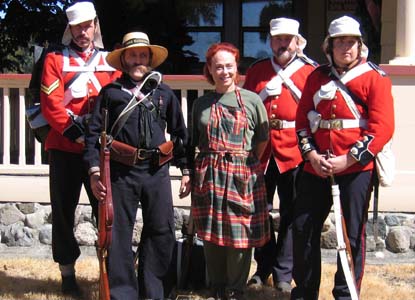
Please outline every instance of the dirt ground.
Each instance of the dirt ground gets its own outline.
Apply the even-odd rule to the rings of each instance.
[[[0,300],[37,300],[41,299],[52,300],[71,300],[60,295],[60,279],[58,267],[51,259],[48,247],[37,249],[26,248],[26,254],[21,250],[14,249],[14,255],[12,250],[1,247],[0,252]],[[382,259],[369,258],[367,264],[361,292],[361,300],[392,300],[406,300],[415,299],[415,262],[413,253],[408,253],[405,258],[389,257]],[[86,248],[76,266],[79,282],[84,295],[83,299],[88,300],[98,299],[97,289],[98,285],[98,265],[93,248]],[[331,293],[335,268],[335,251],[323,251],[322,281],[320,291],[320,300],[333,300]],[[246,291],[245,296],[246,300],[261,299],[266,300],[270,299],[288,300],[289,296],[278,292],[269,285],[262,288],[251,288]],[[196,299],[206,299],[207,290],[185,290],[174,293],[173,299]],[[256,270],[254,261],[251,270]]]

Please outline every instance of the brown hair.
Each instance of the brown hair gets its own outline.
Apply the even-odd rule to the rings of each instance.
[[[332,57],[333,53],[333,42],[336,37],[330,37],[328,40],[328,45],[326,49],[325,53],[331,55]],[[358,48],[359,58],[361,55],[362,47],[363,43],[363,39],[360,37],[356,36],[356,37],[358,40]]]
[[[238,64],[240,59],[240,55],[239,51],[233,44],[225,42],[220,42],[222,43],[216,43],[210,46],[206,53],[206,62],[203,69],[203,73],[209,83],[213,85],[215,84],[212,76],[209,71],[208,67],[211,63],[212,61],[212,57],[219,51],[226,51],[234,55],[236,63]],[[237,71],[235,81],[236,85],[237,84],[239,80],[239,74]]]

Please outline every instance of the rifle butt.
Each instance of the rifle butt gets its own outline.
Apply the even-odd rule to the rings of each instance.
[[[99,285],[99,300],[110,300],[110,292],[108,276],[107,267],[106,265],[107,253],[106,249],[100,249],[98,250],[99,266],[100,270]]]

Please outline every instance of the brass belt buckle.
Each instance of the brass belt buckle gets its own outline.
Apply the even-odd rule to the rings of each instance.
[[[276,129],[282,129],[283,127],[283,121],[279,119],[272,119],[270,120],[271,126],[271,128]]]
[[[342,129],[342,120],[338,120],[339,119],[335,120],[331,120],[330,124],[330,128],[333,129],[338,129],[336,130]]]
[[[137,158],[141,160],[144,160],[148,158],[142,155],[146,153],[147,153],[146,150],[147,149],[137,149]]]

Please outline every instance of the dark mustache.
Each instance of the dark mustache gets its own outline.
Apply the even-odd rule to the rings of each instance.
[[[144,73],[146,73],[148,70],[148,66],[145,65],[141,63],[133,62],[135,63],[128,64],[129,68],[136,68],[136,67],[141,71]]]
[[[81,34],[75,37],[76,40],[82,39],[86,39],[90,40],[91,39],[87,36],[85,36]]]
[[[137,67],[142,71],[146,72],[148,68],[149,67],[141,63],[136,63],[135,61],[132,65],[132,67]]]

